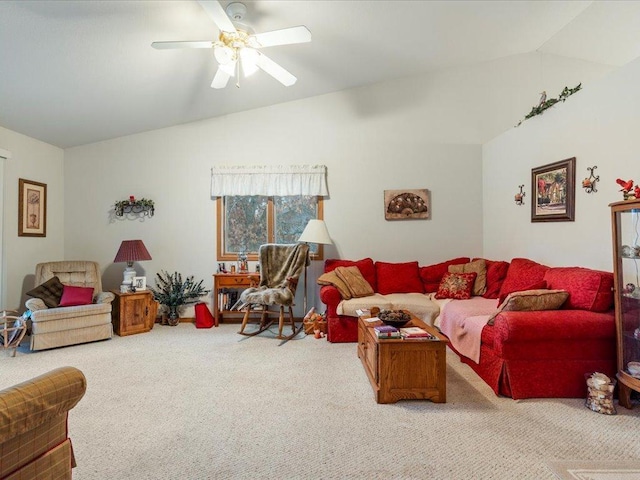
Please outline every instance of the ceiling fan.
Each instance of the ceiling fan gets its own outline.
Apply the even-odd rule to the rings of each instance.
[[[198,0],[200,4],[212,19],[221,32],[216,41],[177,41],[153,42],[152,47],[158,49],[189,48],[213,48],[215,57],[218,63],[218,68],[211,85],[212,88],[219,89],[226,87],[230,77],[236,77],[236,86],[239,87],[239,79],[241,71],[247,76],[255,72],[258,68],[264,71],[286,86],[290,86],[296,83],[297,78],[281,66],[262,53],[259,49],[264,47],[311,42],[311,32],[303,25],[262,33],[255,34],[248,26],[238,22],[244,19],[246,8],[244,4],[237,2],[230,3],[225,10],[217,0]]]

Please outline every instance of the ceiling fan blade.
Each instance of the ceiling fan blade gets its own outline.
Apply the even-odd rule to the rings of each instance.
[[[256,34],[252,36],[258,43],[262,47],[302,43],[311,42],[311,32],[304,26],[296,26],[294,27]]]
[[[215,42],[209,41],[162,41],[158,42],[154,42],[150,45],[156,49],[165,49],[188,48],[212,48],[214,43]]]
[[[230,77],[234,76],[235,66],[235,61],[227,65],[220,65],[217,71],[211,84],[211,87],[215,89],[220,89],[225,88],[227,84]]]
[[[226,32],[237,32],[235,27],[227,15],[221,4],[215,0],[200,0],[198,2],[209,15],[220,30]]]
[[[255,64],[264,71],[286,86],[292,86],[298,79],[285,69],[270,59],[260,52],[258,52],[258,56]]]

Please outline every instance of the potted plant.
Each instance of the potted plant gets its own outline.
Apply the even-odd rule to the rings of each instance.
[[[196,283],[193,276],[189,276],[183,281],[181,273],[176,272],[170,274],[164,270],[156,274],[156,283],[155,287],[148,287],[153,294],[155,300],[168,309],[168,324],[175,327],[179,322],[179,310],[184,304],[196,302],[202,296],[210,292],[203,287],[203,279]]]

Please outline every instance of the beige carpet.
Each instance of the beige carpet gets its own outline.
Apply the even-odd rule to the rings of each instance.
[[[560,480],[640,480],[640,462],[620,461],[615,462],[607,461],[594,462],[590,461],[566,461],[564,462],[553,462],[550,466]]]
[[[225,325],[209,330],[199,330],[187,323],[174,327],[156,325],[152,332],[95,343],[31,353],[22,347],[15,359],[0,351],[0,389],[64,365],[77,366],[88,378],[88,392],[70,415],[69,426],[78,464],[74,472],[74,480],[115,479],[449,479],[507,479],[558,480],[550,463],[561,461],[640,461],[640,406],[631,411],[618,407],[618,415],[606,416],[587,410],[582,399],[540,399],[520,401],[497,397],[477,376],[452,353],[448,358],[447,404],[410,400],[391,405],[376,405],[368,380],[356,354],[356,344],[334,344],[304,336],[279,347],[276,340],[265,336],[246,338],[236,334],[239,325]]]

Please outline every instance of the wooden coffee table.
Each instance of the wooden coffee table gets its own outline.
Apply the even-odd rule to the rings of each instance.
[[[436,336],[439,340],[378,339],[373,329],[375,325],[382,325],[381,320],[374,323],[365,321],[370,317],[359,317],[358,322],[358,356],[361,360],[374,391],[376,403],[394,403],[399,400],[412,399],[420,400],[427,399],[437,403],[446,403],[446,346],[449,340],[435,328],[428,325],[413,315],[412,319],[406,326],[421,327]]]

